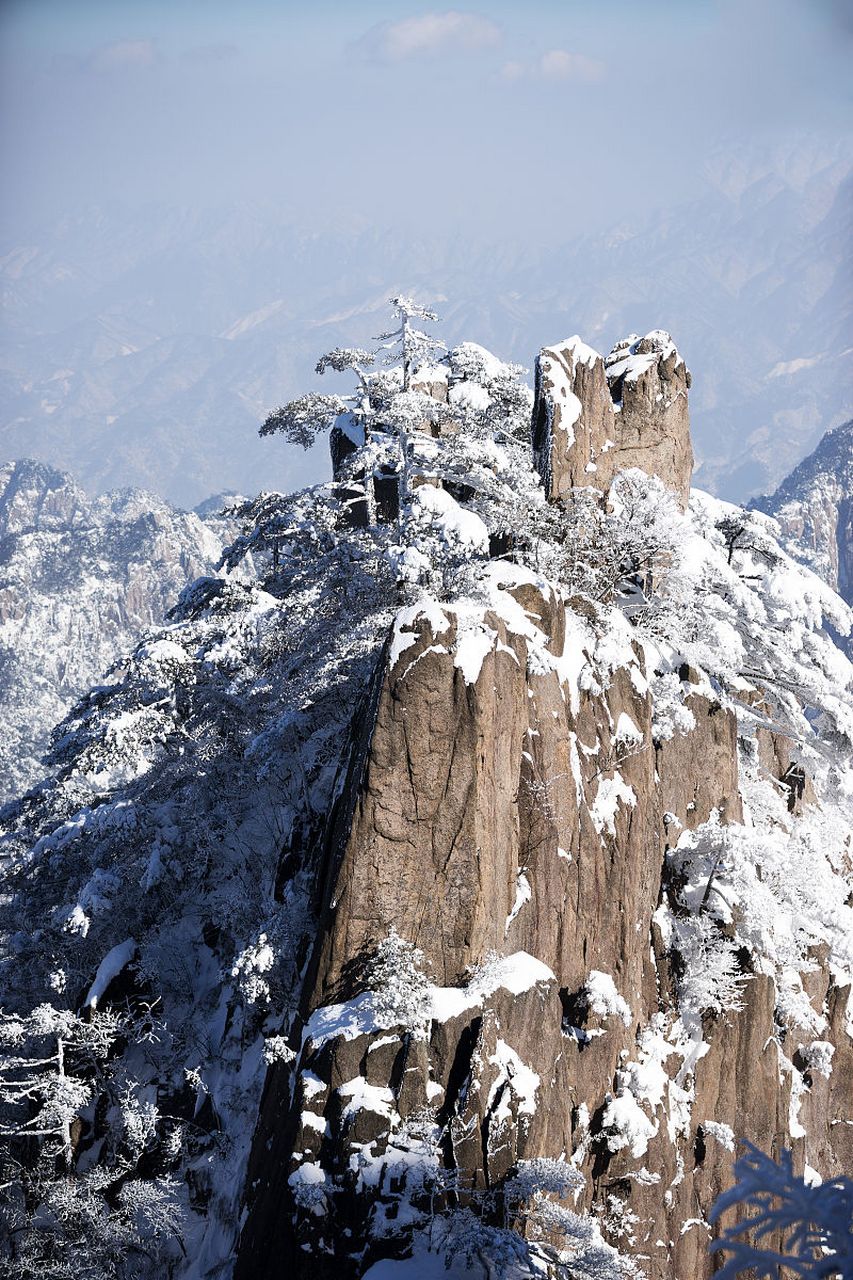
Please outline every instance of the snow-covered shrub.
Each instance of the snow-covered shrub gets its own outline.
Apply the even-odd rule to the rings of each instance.
[[[507,1202],[528,1200],[538,1195],[555,1195],[561,1198],[572,1192],[580,1191],[586,1183],[583,1175],[563,1159],[539,1158],[518,1161],[514,1171],[502,1184],[502,1192]]]
[[[120,1099],[121,1121],[128,1144],[136,1159],[157,1141],[160,1114],[155,1102],[139,1095],[144,1091],[128,1086]]]
[[[673,492],[656,476],[632,468],[619,473],[614,479],[609,494],[609,515],[606,525],[607,543],[614,585],[628,592],[639,590],[645,601],[653,590],[660,593],[670,580],[677,580],[681,564],[681,555],[686,529],[686,522]]]
[[[853,826],[845,818],[843,805],[807,809],[800,815],[792,815],[769,781],[745,776],[741,784],[751,809],[753,825],[721,824],[716,815],[692,832],[684,832],[668,858],[677,904],[682,913],[673,920],[673,939],[683,958],[682,995],[685,1007],[693,1010],[738,1008],[739,977],[735,952],[744,947],[758,967],[776,974],[778,1016],[819,1036],[826,1023],[811,1007],[797,974],[810,968],[809,948],[823,942],[829,946],[833,965],[843,974],[853,971],[853,910],[848,903],[848,859]]]
[[[52,1176],[45,1171],[40,1179],[31,1178],[26,1189],[39,1205],[39,1212],[28,1220],[21,1202],[6,1204],[6,1229],[16,1242],[13,1251],[5,1250],[3,1274],[10,1280],[78,1280],[82,1277],[158,1277],[169,1273],[181,1254],[184,1216],[181,1189],[176,1180],[166,1177],[127,1182],[116,1191],[114,1175],[97,1168],[81,1175]],[[112,1211],[106,1212],[107,1196],[112,1192]]]
[[[516,1232],[488,1225],[468,1207],[456,1210],[449,1219],[443,1241],[443,1252],[446,1266],[461,1262],[471,1274],[481,1273],[485,1280],[495,1277],[505,1277],[521,1268],[521,1275],[532,1275],[529,1246]]]
[[[675,672],[654,672],[651,677],[650,685],[653,697],[653,710],[652,731],[655,742],[669,742],[673,737],[689,732],[695,727],[696,721],[693,713],[683,700],[685,696],[683,683]]]
[[[404,939],[392,928],[386,938],[378,945],[365,970],[365,982],[373,995],[373,1004],[380,1026],[401,1026],[422,1037],[427,1033],[431,1009],[430,984],[422,969],[423,953],[413,944]]]
[[[835,1053],[835,1046],[828,1041],[816,1040],[805,1046],[800,1046],[798,1054],[808,1072],[829,1078],[832,1072],[832,1060]]]
[[[593,969],[588,975],[583,987],[583,995],[589,1010],[603,1018],[614,1016],[618,1018],[628,1027],[632,1020],[632,1012],[629,1005],[617,991],[613,977],[606,973]]]
[[[521,539],[520,557],[561,584],[568,595],[601,604],[618,599],[627,615],[651,631],[667,597],[680,607],[692,589],[692,581],[683,568],[681,551],[686,531],[686,521],[673,494],[657,478],[633,468],[615,476],[605,506],[597,489],[575,488],[560,505],[530,504],[522,527],[528,530],[527,540]]]
[[[269,973],[275,962],[275,956],[266,934],[262,932],[254,943],[245,949],[237,956],[231,971],[231,976],[236,979],[243,997],[249,1005],[269,1000],[270,990],[268,982],[264,975]]]
[[[443,1228],[443,1240],[436,1250],[444,1255],[445,1266],[462,1263],[471,1275],[481,1274],[484,1280],[520,1280],[524,1278],[549,1277],[553,1280],[642,1280],[642,1271],[631,1260],[620,1255],[616,1249],[605,1243],[595,1219],[577,1214],[551,1201],[542,1199],[537,1202],[537,1218],[526,1223],[532,1237],[524,1239],[511,1230],[488,1225],[470,1208],[457,1209]],[[551,1239],[560,1239],[560,1245],[550,1243]]]
[[[296,1054],[289,1046],[285,1037],[278,1035],[265,1038],[263,1052],[265,1061],[269,1066],[278,1063],[289,1064],[295,1060]]]
[[[718,924],[706,913],[674,919],[674,944],[679,956],[678,975],[679,1008],[685,1021],[696,1022],[705,1012],[720,1015],[743,1008],[743,987],[747,977],[740,971],[735,944],[722,934]]]

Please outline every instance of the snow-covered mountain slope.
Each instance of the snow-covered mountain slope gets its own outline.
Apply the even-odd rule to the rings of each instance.
[[[46,783],[2,812],[5,873],[0,909],[2,1120],[14,1163],[5,1180],[6,1256],[13,1277],[65,1277],[70,1256],[117,1277],[378,1277],[450,1274],[698,1280],[710,1276],[708,1211],[731,1177],[734,1143],[745,1136],[828,1177],[851,1163],[850,1040],[853,667],[831,638],[853,625],[850,608],[776,542],[773,522],[694,490],[687,512],[658,479],[617,468],[621,438],[607,442],[609,503],[588,487],[548,503],[520,426],[525,397],[513,370],[471,345],[436,361],[415,390],[401,370],[358,371],[357,414],[343,410],[337,427],[362,439],[327,486],[249,501],[229,563],[253,554],[257,580],[204,579],[185,590],[169,624],[76,706],[55,740]],[[561,384],[537,384],[567,407],[539,458],[589,476],[601,358],[575,340],[548,348],[580,355]],[[683,363],[665,334],[624,377],[684,389]],[[750,536],[730,546],[729,522],[736,514]],[[306,420],[288,405],[276,417],[283,428]]]
[[[758,154],[736,149],[709,164],[707,185],[696,200],[637,225],[621,226],[568,243],[432,243],[377,231],[302,231],[282,225],[280,208],[239,207],[213,216],[180,209],[94,210],[3,244],[1,267],[5,320],[0,437],[7,458],[28,453],[75,472],[91,490],[135,483],[188,507],[220,487],[292,489],[327,476],[325,453],[305,457],[292,449],[273,455],[255,437],[255,424],[281,396],[298,391],[315,347],[341,340],[363,346],[380,330],[386,296],[401,290],[446,300],[446,337],[454,343],[474,334],[505,358],[528,363],[543,335],[580,332],[605,350],[625,332],[646,333],[665,316],[698,373],[692,399],[698,483],[735,501],[772,489],[827,429],[853,416],[850,348],[850,155],[805,141],[791,150]]]
[[[772,515],[778,520],[785,543],[793,555],[809,565],[849,603],[853,603],[853,419],[827,433],[812,454],[803,460],[783,482],[772,496],[756,500],[753,506]]]
[[[28,459],[0,467],[0,721],[4,727],[0,747],[0,801],[16,796],[42,774],[41,762],[52,729],[83,691],[98,680],[122,654],[130,651],[148,628],[162,624],[164,614],[187,582],[212,571],[234,530],[224,518],[181,512],[152,494],[125,490],[90,501],[70,476]]]

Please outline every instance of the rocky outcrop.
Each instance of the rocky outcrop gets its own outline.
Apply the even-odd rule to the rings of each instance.
[[[691,385],[691,375],[668,333],[656,329],[640,339],[636,334],[616,344],[605,361],[608,382],[618,415],[618,458],[613,462],[616,469],[635,467],[658,476],[678,495],[683,507],[687,506],[693,465],[693,456],[689,424],[688,391]]]
[[[606,490],[614,472],[613,460],[617,439],[616,420],[602,357],[575,336],[565,342],[541,351],[536,363],[532,440],[534,453],[547,495],[552,502],[568,497],[573,488],[591,485]]]
[[[120,656],[131,649],[145,629],[157,624],[184,586],[198,576],[211,573],[235,527],[216,513],[205,516],[182,512],[153,495],[128,490],[90,500],[69,476],[38,462],[23,460],[0,467],[0,714],[5,728],[0,753],[0,802],[25,789],[38,777],[51,730],[85,689],[99,680]]]
[[[693,465],[687,394],[692,378],[669,335],[658,329],[639,339],[636,335],[617,343],[605,360],[576,337],[540,353],[536,366],[536,394],[533,422],[533,448],[549,499],[563,500],[575,486],[592,485],[606,492],[616,471],[634,467],[660,477],[686,508]]]
[[[812,568],[849,603],[853,603],[853,420],[825,434],[815,451],[799,464],[772,496],[757,499],[751,505],[778,519],[786,543],[792,553]]]
[[[593,1212],[611,1243],[641,1258],[649,1280],[700,1280],[714,1270],[707,1252],[710,1207],[732,1178],[736,1134],[774,1152],[797,1138],[797,1160],[837,1174],[852,1156],[849,1124],[841,1124],[843,1087],[853,1068],[853,1046],[842,1025],[848,992],[834,987],[825,964],[801,975],[811,1012],[782,1015],[775,980],[740,952],[742,999],[691,1021],[681,1016],[673,902],[685,885],[669,855],[686,831],[743,821],[736,712],[718,700],[708,679],[687,665],[665,677],[679,729],[656,722],[649,655],[624,621],[599,655],[595,631],[545,584],[506,564],[492,575],[496,604],[479,618],[436,605],[402,615],[381,660],[323,848],[314,890],[321,926],[305,972],[299,1025],[288,1056],[270,1072],[249,1173],[249,1206],[236,1273],[239,1280],[270,1276],[286,1265],[295,1276],[358,1276],[389,1249],[406,1248],[393,1224],[398,1214],[434,1212],[496,1194],[520,1160],[566,1156],[587,1181],[574,1206]],[[619,343],[605,360],[577,339],[543,350],[537,362],[532,444],[549,498],[562,502],[584,484],[606,492],[616,471],[634,466],[659,475],[686,505],[692,464],[687,404],[690,376],[667,334]],[[814,788],[762,694],[742,693],[754,726],[754,765],[794,814],[815,801]],[[371,957],[395,936],[416,949],[423,974],[405,977],[406,1013],[377,1005],[369,983]],[[431,1182],[407,1184],[432,1131]],[[814,1027],[834,1037],[835,1069],[813,1084],[826,1062]]]

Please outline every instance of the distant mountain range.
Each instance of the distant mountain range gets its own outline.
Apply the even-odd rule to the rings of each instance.
[[[257,439],[257,424],[272,406],[314,383],[313,362],[330,345],[366,342],[384,326],[387,296],[404,289],[435,303],[445,319],[441,333],[451,343],[474,331],[499,354],[530,366],[539,348],[577,332],[602,349],[626,334],[664,326],[674,334],[694,373],[692,412],[698,485],[737,501],[771,490],[825,431],[853,416],[850,364],[850,156],[842,149],[815,148],[807,141],[772,155],[743,151],[709,162],[707,187],[695,200],[647,221],[566,244],[409,241],[374,229],[306,233],[284,224],[280,210],[240,206],[211,215],[169,208],[94,210],[21,235],[6,234],[1,266],[6,331],[0,374],[0,456],[31,455],[73,471],[90,492],[131,484],[145,486],[187,507],[215,489],[294,488],[327,475],[325,450],[311,455]]]
[[[787,546],[800,559],[809,565],[849,603],[853,603],[853,421],[849,421],[825,435],[816,449],[794,469],[772,496],[760,498],[753,505],[775,517],[780,523]]]
[[[163,615],[187,583],[212,571],[235,526],[219,515],[221,500],[201,515],[180,511],[155,495],[138,490],[114,492],[91,501],[70,476],[28,459],[0,467],[0,725],[0,803],[29,786],[42,773],[40,759],[47,746],[51,727],[65,715],[79,695],[99,681],[114,663],[133,648],[147,628],[162,625]]]

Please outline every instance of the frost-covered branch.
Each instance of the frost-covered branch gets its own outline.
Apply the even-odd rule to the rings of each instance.
[[[283,434],[289,443],[298,445],[305,449],[310,448],[318,435],[331,428],[336,417],[345,412],[349,402],[339,396],[309,392],[271,412],[266,418],[259,431],[259,435]]]
[[[743,1219],[724,1228],[721,1237],[710,1244],[710,1251],[730,1254],[718,1275],[720,1280],[734,1280],[745,1273],[774,1280],[782,1269],[805,1280],[829,1280],[832,1276],[845,1280],[853,1274],[853,1180],[843,1176],[812,1186],[794,1175],[791,1151],[783,1151],[778,1164],[751,1144],[745,1142],[746,1152],[735,1164],[736,1184],[718,1198],[709,1217],[715,1223],[732,1207],[748,1213]],[[781,1247],[777,1250],[769,1241],[774,1237],[781,1237]]]

